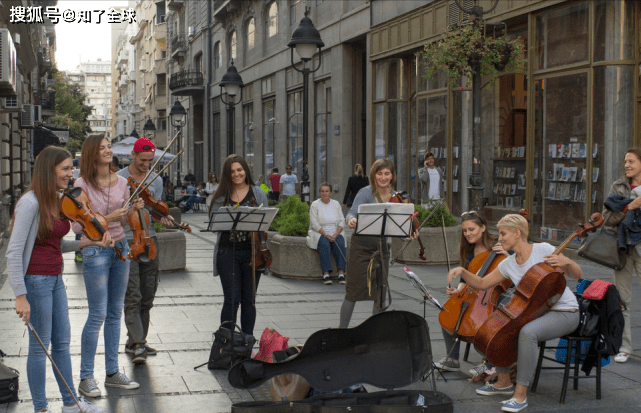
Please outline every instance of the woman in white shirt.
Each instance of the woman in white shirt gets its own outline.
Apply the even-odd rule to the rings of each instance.
[[[519,334],[516,388],[512,385],[509,374],[509,368],[497,368],[498,380],[495,384],[488,384],[476,390],[479,395],[514,395],[511,399],[504,401],[502,411],[518,412],[527,407],[527,390],[535,370],[538,354],[537,348],[539,342],[546,341],[561,337],[572,332],[578,327],[579,321],[578,302],[567,285],[562,295],[550,311],[523,326]],[[527,220],[522,216],[515,214],[508,214],[498,222],[499,234],[499,241],[504,250],[511,250],[515,253],[502,261],[496,269],[482,278],[460,267],[451,270],[448,276],[448,282],[452,282],[457,276],[461,276],[471,287],[482,290],[489,289],[509,277],[516,286],[525,274],[533,265],[543,262],[554,267],[560,267],[569,278],[581,279],[582,271],[578,264],[562,254],[552,255],[555,250],[553,246],[547,243],[528,244],[527,238],[529,230]]]
[[[333,284],[329,274],[333,271],[331,258],[332,252],[335,258],[338,271],[338,283],[345,284],[346,253],[345,240],[341,233],[345,225],[344,217],[339,202],[330,198],[332,189],[330,183],[322,183],[319,188],[320,198],[314,201],[310,208],[310,226],[307,239],[308,246],[313,249],[317,249],[320,256],[323,284]]]
[[[205,188],[205,191],[208,195],[206,199],[206,204],[208,208],[211,204],[213,199],[213,195],[216,191],[218,189],[219,183],[219,182],[215,173],[211,172],[208,176],[208,181]]]

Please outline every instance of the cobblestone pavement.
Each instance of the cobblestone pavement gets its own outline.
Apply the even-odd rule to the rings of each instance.
[[[232,404],[240,401],[265,400],[268,392],[264,386],[250,391],[235,389],[229,385],[224,371],[210,371],[203,367],[197,370],[192,367],[207,361],[212,341],[212,334],[218,327],[223,294],[219,281],[212,277],[212,258],[215,235],[198,231],[206,227],[204,212],[182,216],[195,229],[193,234],[187,234],[187,267],[184,271],[163,273],[151,317],[149,344],[159,350],[157,356],[149,356],[146,364],[135,366],[124,352],[126,328],[122,323],[120,365],[129,377],[141,383],[140,389],[129,391],[104,387],[104,352],[101,336],[96,359],[96,374],[103,396],[91,401],[111,412],[230,412]],[[310,334],[320,329],[338,326],[339,312],[344,295],[344,286],[337,283],[326,286],[317,281],[287,280],[265,275],[260,282],[256,303],[258,313],[255,331],[257,338],[267,326],[290,338],[290,344],[304,343]],[[580,380],[578,392],[570,388],[564,405],[558,404],[562,375],[558,372],[544,371],[536,394],[529,393],[527,412],[617,411],[641,411],[641,305],[639,299],[632,304],[633,337],[636,352],[626,364],[612,363],[603,369],[603,400],[595,400],[594,380]],[[0,348],[8,354],[5,363],[23,372],[20,382],[20,403],[0,404],[0,412],[24,413],[33,411],[25,373],[28,344],[27,330],[16,315],[14,309],[13,292],[4,275],[0,277]],[[466,371],[480,361],[480,356],[472,349],[468,362],[461,361],[461,372],[445,373],[446,383],[440,376],[436,388],[456,400],[454,412],[500,411],[500,397],[484,397],[475,395],[476,383],[468,385]],[[64,279],[67,286],[72,333],[71,348],[75,385],[78,385],[80,357],[80,336],[88,312],[81,264],[73,263],[73,254],[66,254]],[[396,264],[389,269],[393,301],[391,309],[410,311],[423,315],[423,305],[417,293],[407,281],[400,265]],[[424,282],[440,302],[445,302],[446,266],[415,265],[410,267]],[[436,309],[428,305],[426,314],[434,358],[438,360],[445,355]],[[585,261],[580,261],[585,278],[612,280],[612,271]],[[52,371],[47,371],[47,391],[52,411],[60,411],[62,403]],[[351,326],[357,325],[371,314],[371,302],[357,303]],[[418,382],[406,388],[431,389],[429,382]],[[5,271],[4,255],[6,244],[0,251],[0,270]],[[638,280],[633,283],[635,293],[641,293]],[[366,385],[371,392],[377,390]]]

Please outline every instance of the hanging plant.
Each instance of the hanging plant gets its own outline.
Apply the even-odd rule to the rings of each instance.
[[[512,39],[506,35],[498,38],[490,37],[485,37],[480,27],[476,23],[460,27],[454,27],[445,32],[441,39],[425,46],[424,50],[418,53],[425,67],[424,78],[432,78],[441,70],[446,70],[451,87],[455,86],[457,79],[461,76],[466,76],[468,87],[471,82],[476,66],[480,67],[481,76],[492,76],[491,82],[497,78],[501,71],[512,72],[524,72],[526,63],[524,45],[520,38]]]

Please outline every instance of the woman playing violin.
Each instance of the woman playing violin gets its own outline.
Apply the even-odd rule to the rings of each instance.
[[[30,322],[46,347],[51,343],[51,354],[67,384],[74,389],[70,355],[70,327],[66,288],[62,275],[63,269],[63,253],[91,246],[106,248],[113,244],[109,233],[105,233],[101,241],[93,241],[86,239],[79,241],[69,241],[62,239],[70,230],[70,222],[61,216],[59,206],[60,190],[66,189],[72,176],[72,156],[66,149],[50,146],[41,151],[35,160],[31,188],[18,200],[13,218],[11,236],[6,252],[9,280],[16,296],[16,312],[26,323]],[[46,367],[46,356],[35,337],[29,333],[29,349],[27,363],[27,377],[35,411],[50,412],[45,391]],[[75,394],[71,395],[60,378],[56,376],[63,403],[63,413],[81,411],[74,400]],[[82,399],[78,402],[84,412],[105,412],[104,408],[94,406]]]
[[[475,256],[492,250],[503,255],[509,255],[502,247],[500,243],[496,243],[490,236],[485,219],[475,211],[466,212],[461,215],[461,238],[460,243],[459,256],[461,263],[461,267],[467,270],[469,265]],[[442,329],[443,336],[446,349],[446,356],[434,365],[438,368],[447,371],[458,371],[460,368],[459,359],[460,341],[455,341],[453,337],[444,329]],[[466,286],[465,282],[462,278],[456,288],[448,287],[446,291],[449,297],[459,294]],[[492,367],[487,361],[469,370],[473,377]]]
[[[389,252],[385,242],[382,246],[382,256],[380,260],[382,267],[377,271],[372,271],[371,282],[371,293],[368,284],[368,267],[373,254],[378,253],[380,242],[380,236],[356,236],[351,239],[349,247],[349,260],[346,271],[346,291],[345,298],[342,304],[340,314],[340,328],[348,328],[356,301],[374,301],[373,314],[379,313],[385,309],[383,301],[386,293],[386,286],[387,280],[382,276],[387,273],[389,265]],[[352,206],[346,217],[349,228],[356,228],[358,208],[361,204],[383,203],[389,202],[393,195],[393,190],[396,180],[395,166],[392,160],[386,158],[376,160],[370,169],[369,178],[370,185],[363,188],[357,193]],[[380,277],[375,276],[373,272],[380,272]]]
[[[488,384],[476,390],[479,395],[514,395],[503,403],[502,411],[517,412],[527,407],[527,390],[535,370],[538,354],[537,347],[539,342],[546,341],[571,333],[577,328],[579,321],[578,302],[567,285],[562,295],[550,311],[527,324],[520,330],[518,342],[517,374],[516,387],[511,384],[508,367],[498,369],[498,381],[494,384]],[[556,249],[548,243],[529,244],[527,238],[529,231],[527,219],[518,214],[508,214],[498,222],[499,234],[499,242],[504,250],[511,250],[515,253],[502,261],[494,271],[481,278],[460,267],[451,270],[447,277],[450,284],[458,275],[473,288],[485,290],[499,284],[507,278],[517,285],[526,272],[534,265],[541,262],[563,269],[567,276],[577,279],[581,277],[582,271],[578,264],[562,254],[552,255]]]
[[[224,301],[220,318],[221,323],[228,321],[236,322],[239,304],[241,309],[241,329],[244,333],[253,335],[253,331],[256,317],[256,310],[253,300],[260,278],[261,273],[252,269],[252,246],[251,235],[248,231],[221,231],[214,253],[214,277],[219,274],[224,294]],[[265,192],[254,184],[249,167],[244,158],[238,155],[233,154],[228,156],[223,165],[221,182],[214,196],[210,211],[216,211],[222,206],[268,206],[268,201]]]
[[[94,360],[100,331],[104,323],[105,364],[106,370],[105,386],[132,389],[138,388],[139,384],[128,379],[126,375],[118,371],[118,352],[123,304],[128,281],[130,261],[119,259],[113,247],[90,246],[83,250],[83,273],[88,302],[89,314],[82,333],[81,350],[80,384],[79,391],[87,397],[99,397],[101,392],[94,378]],[[104,216],[108,224],[108,231],[124,257],[129,249],[122,226],[126,224],[129,210],[126,206],[130,193],[127,180],[110,171],[113,153],[110,142],[101,134],[93,134],[86,139],[83,145],[80,163],[81,175],[74,185],[83,189],[91,201],[93,209]],[[133,209],[140,209],[145,205],[141,199],[133,204]],[[81,231],[80,224],[74,223],[72,227],[75,233]]]

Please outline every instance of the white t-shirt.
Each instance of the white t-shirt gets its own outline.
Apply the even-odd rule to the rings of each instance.
[[[555,247],[547,243],[535,243],[531,254],[529,258],[524,264],[520,265],[516,262],[516,255],[511,255],[499,263],[498,268],[502,275],[506,278],[512,280],[514,284],[518,286],[518,284],[527,271],[535,264],[543,262],[546,255],[550,255],[555,251]],[[561,297],[552,308],[551,310],[571,310],[578,309],[578,304],[574,295],[567,285]]]
[[[283,190],[281,195],[289,196],[296,195],[296,189],[295,185],[298,181],[296,174],[287,175],[289,174],[285,174],[281,175],[280,182],[283,186]]]
[[[631,190],[631,194],[630,198],[635,198],[641,195],[641,186],[638,186]]]
[[[439,174],[436,168],[427,168],[429,175],[430,180],[430,184],[428,196],[429,199],[437,200],[441,198],[440,195],[440,189]]]
[[[318,204],[318,208],[319,216],[321,216],[325,222],[325,224],[323,227],[325,234],[332,235],[336,233],[337,229],[336,223],[337,219],[334,206],[333,207],[331,202],[326,204],[321,201]]]

